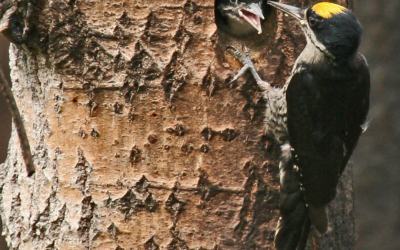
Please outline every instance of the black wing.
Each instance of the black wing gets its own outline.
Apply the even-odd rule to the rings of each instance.
[[[307,69],[293,75],[287,91],[288,125],[291,146],[294,150],[294,162],[299,167],[303,189],[303,193],[307,203],[317,206],[324,206],[335,197],[338,180],[354,149],[358,139],[362,131],[361,126],[365,121],[369,103],[369,75],[368,68],[360,55],[352,69],[340,69],[335,72],[331,69],[315,71]]]
[[[342,164],[341,171],[342,173],[355,148],[358,141],[360,135],[363,131],[362,125],[366,122],[367,117],[369,108],[370,78],[369,68],[366,60],[364,56],[358,53],[356,61],[356,67],[359,73],[354,85],[355,90],[354,93],[354,98],[350,100],[349,106],[351,113],[348,115],[353,118],[349,120],[347,132],[348,132],[345,142],[345,146],[347,151]]]

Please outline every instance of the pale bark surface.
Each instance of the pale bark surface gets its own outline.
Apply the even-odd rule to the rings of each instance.
[[[240,66],[225,50],[226,45],[246,43],[218,36],[214,22],[214,1],[145,0],[141,1],[76,1],[59,0],[55,1],[6,1],[1,4],[2,30],[15,44],[11,46],[10,56],[14,93],[23,116],[33,152],[36,174],[31,178],[27,178],[17,136],[13,131],[8,157],[1,170],[1,214],[8,243],[12,249],[271,249],[278,215],[277,200],[279,193],[278,170],[275,147],[263,131],[264,100],[254,81],[243,78],[233,84],[228,83]],[[294,21],[272,12],[269,43],[261,47],[248,43],[262,77],[273,84],[282,85],[305,41]],[[351,171],[346,171],[331,209],[333,231],[322,239],[314,238],[316,249],[352,249],[355,238]]]

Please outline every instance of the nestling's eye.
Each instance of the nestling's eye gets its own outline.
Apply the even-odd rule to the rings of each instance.
[[[315,18],[310,16],[309,18],[309,22],[310,26],[312,26],[316,25],[317,21]]]

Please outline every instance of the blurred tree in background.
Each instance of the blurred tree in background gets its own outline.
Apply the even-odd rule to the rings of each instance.
[[[11,128],[11,118],[4,99],[1,95],[0,102],[0,162],[4,162],[7,154],[7,149],[8,141],[10,136]],[[0,65],[3,70],[9,79],[8,51],[9,43],[3,36],[0,36]]]
[[[399,57],[400,35],[398,28],[400,17],[397,12],[400,8],[400,1],[396,0],[381,1],[377,0],[356,0],[355,11],[364,27],[364,34],[361,52],[367,57],[371,69],[372,81],[370,118],[372,119],[369,129],[362,137],[353,158],[355,165],[356,211],[358,237],[357,250],[382,249],[388,250],[395,249],[400,249],[400,218],[397,213],[400,209],[400,171],[398,157],[400,149],[400,83],[400,61]],[[11,119],[3,99],[0,97],[0,162],[3,162],[6,156],[11,124]],[[0,65],[8,72],[8,42],[1,36],[0,41]],[[2,237],[0,250],[7,249]]]
[[[363,25],[364,33],[361,51],[367,58],[370,66],[372,79],[371,100],[371,108],[369,116],[372,120],[366,133],[362,136],[353,159],[355,166],[356,217],[358,236],[357,250],[370,250],[381,249],[390,250],[400,249],[400,219],[399,215],[400,207],[400,170],[399,166],[400,138],[400,60],[400,34],[398,30],[400,18],[398,11],[400,7],[400,1],[396,0],[381,1],[377,0],[357,0],[355,4],[355,11]]]
[[[3,163],[5,161],[7,154],[7,149],[11,131],[11,117],[7,107],[4,99],[2,95],[0,95],[0,163]],[[0,65],[3,70],[9,79],[8,51],[9,43],[4,37],[0,35]],[[8,249],[5,240],[1,235],[0,240],[0,250],[4,250]],[[1,222],[0,227],[1,229]]]

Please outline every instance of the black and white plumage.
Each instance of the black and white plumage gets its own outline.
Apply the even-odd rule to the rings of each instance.
[[[238,78],[249,68],[258,84],[263,89],[266,102],[266,127],[281,146],[280,176],[281,188],[279,203],[281,214],[275,237],[275,245],[278,250],[297,250],[305,248],[311,224],[321,234],[325,234],[329,228],[327,204],[335,197],[337,184],[362,132],[369,107],[370,78],[368,66],[364,57],[357,52],[361,39],[362,28],[353,12],[337,4],[322,2],[305,9],[270,1],[270,5],[294,17],[299,21],[307,39],[307,45],[296,61],[290,77],[282,89],[274,89],[260,78],[254,68],[248,50],[245,57],[238,57],[246,65],[233,80]],[[236,50],[235,54],[241,54]]]

